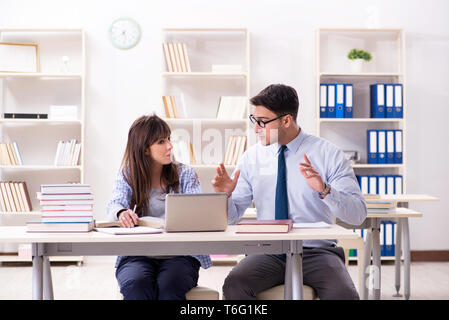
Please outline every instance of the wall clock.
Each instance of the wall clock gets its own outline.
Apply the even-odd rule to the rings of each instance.
[[[114,21],[111,25],[109,29],[109,37],[111,42],[116,48],[124,50],[132,48],[137,45],[141,37],[141,30],[139,24],[134,20],[125,16]]]

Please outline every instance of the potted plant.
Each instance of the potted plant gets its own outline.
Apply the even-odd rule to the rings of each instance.
[[[372,58],[371,54],[367,51],[355,48],[351,50],[350,51],[347,56],[350,61],[351,61],[350,65],[351,69],[352,72],[357,73],[361,72],[363,63],[364,61],[368,62],[372,60]]]

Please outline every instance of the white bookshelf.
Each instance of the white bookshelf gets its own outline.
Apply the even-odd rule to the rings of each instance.
[[[210,182],[215,177],[217,164],[224,160],[227,143],[231,134],[247,135],[247,146],[250,142],[248,117],[249,113],[249,104],[244,118],[235,120],[225,120],[217,119],[216,116],[221,96],[244,96],[249,98],[250,69],[249,34],[247,28],[163,28],[162,33],[162,43],[185,43],[192,72],[168,72],[163,50],[161,44],[162,60],[162,96],[183,96],[184,109],[188,117],[176,118],[166,118],[161,98],[160,113],[170,126],[173,134],[177,132],[182,132],[188,135],[188,141],[192,141],[196,164],[190,164],[198,174],[203,192],[214,192]],[[212,64],[225,65],[240,65],[242,69],[238,72],[212,72]],[[203,156],[203,152],[209,143],[214,143],[214,148],[207,156]],[[209,132],[218,140],[213,141],[203,136]],[[227,169],[231,174],[235,167],[226,165]],[[178,99],[176,102],[178,110],[182,108]]]
[[[316,127],[317,135],[330,141],[343,150],[358,150],[361,161],[352,165],[356,175],[382,175],[397,174],[403,176],[403,193],[406,194],[406,167],[407,161],[406,138],[407,134],[406,127],[407,104],[406,99],[405,64],[405,37],[403,29],[366,29],[322,28],[317,30],[316,35],[315,93]],[[367,140],[366,133],[368,129],[403,129],[403,164],[367,164]],[[352,83],[354,87],[353,114],[355,118],[320,118],[320,83]],[[376,83],[403,83],[403,118],[370,118],[370,94],[369,85]],[[347,57],[348,52],[354,48],[370,51],[373,59],[364,65],[362,71],[356,73],[350,72],[349,61]],[[382,260],[391,260],[395,257],[382,257]]]
[[[35,195],[41,184],[51,183],[84,182],[85,102],[85,34],[83,29],[12,29],[2,28],[0,32],[0,42],[31,43],[38,45],[38,60],[39,68],[38,72],[0,72],[0,129],[2,142],[17,142],[24,165],[4,165],[0,166],[1,181],[26,181],[28,191],[32,206],[32,212],[0,212],[0,224],[9,225],[22,225],[31,220],[40,219],[40,207]],[[81,152],[78,164],[74,166],[58,166],[54,165],[58,141],[67,141],[75,138],[81,145]],[[54,120],[50,118],[50,105],[76,105],[78,109],[77,119],[69,120]],[[8,119],[3,117],[5,112],[12,113],[43,113],[48,114],[49,119]],[[13,253],[12,247],[8,244],[7,248],[0,248],[0,261],[31,261]],[[82,257],[67,257],[64,261],[82,262]],[[67,62],[63,62],[63,56],[69,57]]]

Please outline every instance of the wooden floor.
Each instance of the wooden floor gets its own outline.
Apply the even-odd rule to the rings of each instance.
[[[115,278],[114,257],[85,257],[83,265],[79,267],[72,263],[52,263],[52,274],[55,299],[76,300],[80,299],[93,300],[109,300],[120,299]],[[411,266],[411,299],[422,300],[430,299],[439,300],[449,300],[449,262],[414,262]],[[0,300],[19,299],[31,299],[32,268],[30,263],[3,263],[0,267]],[[200,277],[199,284],[213,288],[220,292],[224,279],[233,266],[214,266],[206,270],[200,268]],[[404,299],[392,297],[396,292],[394,284],[394,263],[385,261],[382,266],[382,299]],[[350,264],[349,271],[357,288],[357,266]],[[399,292],[403,293],[403,287]]]

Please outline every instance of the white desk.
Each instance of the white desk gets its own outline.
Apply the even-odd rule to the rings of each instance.
[[[423,213],[408,209],[408,202],[415,201],[439,201],[439,198],[427,195],[417,194],[404,194],[402,195],[383,195],[375,200],[395,201],[399,204],[395,212],[390,213],[368,214],[364,223],[360,226],[353,226],[340,222],[338,224],[343,225],[349,228],[366,228],[367,232],[363,261],[363,267],[364,273],[363,282],[362,299],[368,299],[368,288],[366,281],[368,276],[366,272],[372,257],[375,268],[374,299],[380,299],[381,291],[381,266],[380,243],[380,224],[382,220],[397,220],[396,244],[395,259],[395,286],[398,293],[394,296],[399,296],[400,282],[401,256],[402,250],[404,254],[404,297],[408,300],[410,296],[410,239],[408,218],[421,217]]]
[[[50,266],[47,256],[100,255],[175,255],[263,253],[280,254],[285,252],[287,259],[285,278],[285,299],[303,299],[302,260],[302,240],[332,239],[358,239],[358,235],[351,231],[333,224],[330,228],[316,229],[293,229],[290,233],[278,234],[235,234],[236,226],[229,226],[225,232],[164,233],[160,234],[136,235],[111,235],[97,232],[81,233],[26,233],[26,227],[0,227],[0,242],[7,243],[32,243],[33,267],[33,299],[53,299],[53,293]]]

